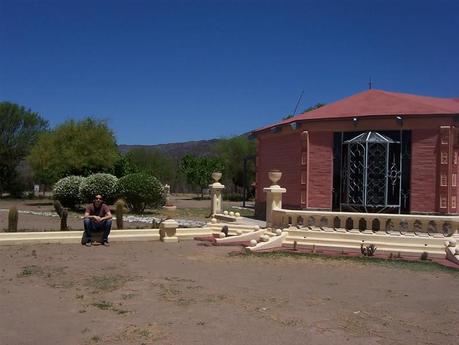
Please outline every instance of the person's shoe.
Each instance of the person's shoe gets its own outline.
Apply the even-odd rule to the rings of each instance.
[[[85,245],[87,247],[91,247],[92,245],[92,243],[90,242],[86,242]]]
[[[106,247],[110,246],[110,243],[106,240],[101,243],[103,246],[108,246]]]

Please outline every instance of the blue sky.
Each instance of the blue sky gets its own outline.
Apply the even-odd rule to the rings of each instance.
[[[0,99],[16,102],[38,112],[54,126],[70,118],[80,119],[88,115],[107,120],[120,144],[152,144],[214,138],[239,134],[275,122],[293,111],[299,95],[304,90],[299,111],[318,102],[331,102],[366,89],[371,75],[374,88],[441,97],[459,97],[459,0],[416,1],[401,0],[367,1],[152,1],[44,0],[40,1],[0,0]]]

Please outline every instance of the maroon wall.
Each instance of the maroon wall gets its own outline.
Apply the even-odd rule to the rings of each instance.
[[[419,129],[412,131],[412,144],[411,148],[412,152],[411,162],[410,205],[411,212],[433,212],[436,210],[437,200],[437,161],[438,133],[438,129]]]
[[[279,183],[282,187],[287,188],[287,193],[283,195],[283,205],[298,208],[300,203],[300,190],[298,187],[300,184],[300,169],[301,147],[301,138],[299,132],[290,132],[288,133],[283,133],[269,134],[258,139],[257,158],[257,186],[256,193],[257,202],[264,203],[267,198],[262,188],[267,187],[271,184],[268,177],[268,171],[272,169],[279,169],[282,173],[282,177]]]
[[[331,210],[332,206],[333,171],[333,132],[309,132],[309,169],[307,205],[308,208],[323,208]]]

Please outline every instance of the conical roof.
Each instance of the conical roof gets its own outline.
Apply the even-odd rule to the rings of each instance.
[[[457,98],[441,98],[421,96],[410,94],[390,92],[381,90],[371,89],[334,102],[311,111],[300,114],[288,119],[266,127],[256,130],[255,132],[267,129],[273,127],[298,121],[329,119],[340,119],[345,118],[399,115],[403,116],[424,115],[459,115],[459,103]]]

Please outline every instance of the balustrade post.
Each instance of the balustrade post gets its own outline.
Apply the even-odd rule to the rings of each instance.
[[[214,216],[216,214],[221,214],[222,212],[222,190],[226,187],[219,182],[219,181],[222,175],[220,172],[216,172],[212,173],[212,175],[213,180],[214,178],[214,183],[213,183],[209,185],[211,196],[211,216]]]
[[[175,220],[171,219],[170,219],[163,221],[160,225],[160,231],[159,229],[160,237],[161,241],[166,242],[164,243],[178,242],[178,239],[176,235],[176,230],[178,226],[178,224]]]
[[[282,172],[275,170],[271,170],[268,174],[270,180],[271,180],[272,184],[270,187],[264,188],[264,192],[266,192],[266,224],[268,227],[274,225],[273,223],[274,219],[272,211],[276,209],[282,209],[282,194],[286,192],[286,188],[282,188],[276,184],[282,176]]]

